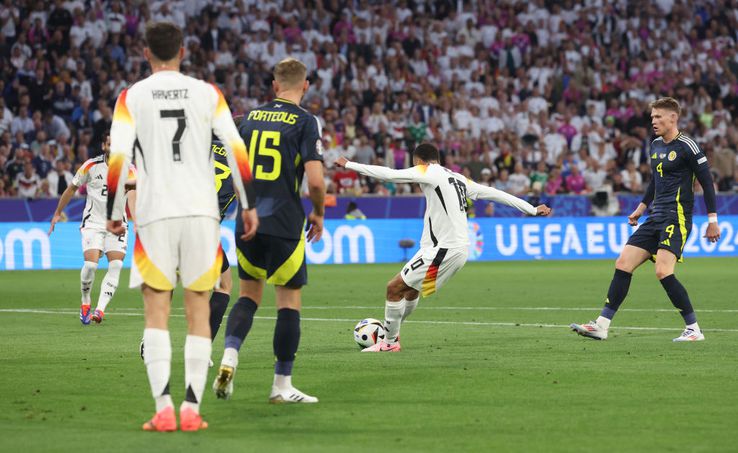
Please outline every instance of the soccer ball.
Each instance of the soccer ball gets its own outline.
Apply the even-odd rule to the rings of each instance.
[[[373,345],[385,338],[385,329],[381,321],[371,318],[367,318],[359,322],[354,329],[354,339],[361,348],[365,348]]]

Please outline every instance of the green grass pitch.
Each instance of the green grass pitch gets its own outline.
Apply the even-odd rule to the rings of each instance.
[[[384,284],[402,265],[310,266],[310,285],[305,289],[301,345],[293,376],[296,386],[321,398],[318,405],[273,406],[266,403],[272,379],[272,336],[275,314],[272,289],[268,291],[243,349],[234,395],[230,401],[216,400],[209,388],[216,370],[211,368],[202,410],[211,428],[199,433],[144,433],[139,427],[155,410],[138,348],[143,326],[140,294],[127,288],[128,272],[123,271],[120,287],[102,325],[82,327],[78,320],[78,271],[0,272],[0,451],[183,451],[190,449],[225,452],[468,451],[737,451],[738,392],[736,259],[689,259],[677,272],[689,292],[708,341],[681,345],[671,342],[683,325],[647,263],[636,272],[628,299],[614,321],[610,339],[601,343],[579,337],[567,329],[568,324],[596,318],[613,272],[613,261],[555,261],[470,263],[438,294],[423,301],[403,328],[401,354],[360,354],[352,338],[352,327],[363,317],[383,318]],[[172,393],[177,404],[183,397],[183,349],[185,326],[180,293],[175,295],[171,325],[173,342]],[[214,361],[220,362],[224,326],[214,346]],[[98,270],[93,299],[104,272]]]

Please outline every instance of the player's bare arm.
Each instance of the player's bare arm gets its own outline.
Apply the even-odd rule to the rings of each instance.
[[[55,212],[52,218],[49,230],[48,230],[47,234],[50,235],[54,230],[56,223],[60,221],[62,217],[63,211],[79,188],[71,183],[65,190],[60,198]]]
[[[305,163],[305,171],[308,181],[309,195],[314,208],[308,216],[307,221],[307,234],[306,239],[311,242],[316,242],[320,240],[322,236],[324,220],[324,212],[325,184],[323,176],[323,165],[322,161],[310,161]]]

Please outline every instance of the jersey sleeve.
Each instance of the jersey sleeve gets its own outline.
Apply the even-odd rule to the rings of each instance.
[[[687,138],[683,141],[687,145],[688,151],[686,154],[688,163],[691,169],[702,186],[705,205],[708,213],[716,213],[716,196],[713,183],[713,179],[709,169],[707,158],[702,151],[693,140]]]
[[[124,193],[124,186],[127,179],[127,175],[133,155],[133,148],[136,137],[135,120],[131,112],[131,102],[129,89],[124,89],[118,97],[115,107],[110,134],[111,146],[111,151],[108,163],[108,170],[107,185],[108,189],[107,206],[107,220],[119,220],[123,219]],[[113,213],[116,213],[119,218],[113,218]]]
[[[504,204],[515,208],[524,213],[531,215],[536,215],[537,211],[536,208],[526,201],[500,190],[482,185],[470,180],[467,180],[467,195],[472,199],[488,200]]]
[[[428,167],[425,165],[420,165],[405,169],[392,169],[382,166],[361,164],[354,162],[347,162],[346,168],[357,172],[366,176],[385,181],[390,181],[398,183],[427,183],[431,181],[427,174]]]
[[[73,186],[80,187],[86,184],[89,180],[90,169],[94,166],[94,162],[87,160],[77,171],[74,176],[72,182]]]
[[[314,116],[310,115],[304,126],[303,137],[300,146],[300,154],[303,161],[304,162],[315,160],[323,161],[322,128],[318,119]]]
[[[225,146],[228,165],[231,169],[233,183],[245,210],[255,207],[255,193],[251,184],[252,176],[245,144],[238,131],[233,121],[230,110],[221,92],[216,86],[211,84],[212,89],[214,113],[212,117],[212,128],[214,133]]]

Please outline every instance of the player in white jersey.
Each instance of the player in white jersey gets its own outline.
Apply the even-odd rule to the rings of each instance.
[[[419,250],[404,267],[387,285],[385,308],[385,328],[387,332],[385,340],[362,350],[366,352],[397,352],[401,350],[399,336],[401,323],[416,309],[421,292],[424,298],[429,296],[446,283],[467,261],[469,243],[466,211],[467,207],[467,198],[491,200],[511,206],[529,215],[548,215],[551,209],[544,205],[534,207],[525,201],[499,190],[476,183],[439,165],[440,156],[438,150],[431,144],[420,144],[413,152],[414,167],[396,170],[380,166],[358,164],[341,157],[336,161],[337,165],[380,180],[402,183],[419,183],[426,199],[426,211],[424,217],[424,227]]]
[[[71,183],[61,195],[48,232],[49,236],[53,232],[56,224],[62,219],[63,211],[79,188],[85,184],[87,196],[80,228],[84,261],[80,274],[81,296],[80,319],[83,325],[88,325],[92,320],[99,324],[104,318],[106,308],[116,291],[127,248],[127,227],[122,234],[114,234],[106,230],[106,216],[108,160],[110,151],[110,141],[108,136],[103,145],[104,154],[86,161],[76,173]],[[94,311],[91,310],[91,292],[99,260],[104,253],[108,260],[108,269],[102,282],[97,305]],[[132,213],[135,205],[135,189],[127,192],[128,206]],[[129,181],[135,180],[135,169],[131,164],[127,177]],[[118,213],[125,219],[125,212]]]
[[[137,165],[137,233],[131,273],[131,287],[141,287],[145,308],[144,357],[150,385],[156,404],[156,415],[142,427],[150,431],[172,431],[178,428],[169,387],[171,348],[168,321],[172,291],[178,279],[182,282],[188,329],[185,345],[185,381],[186,395],[179,412],[182,431],[195,431],[208,427],[200,415],[200,404],[206,380],[211,350],[208,297],[221,272],[219,211],[213,175],[213,158],[210,146],[213,132],[224,143],[236,190],[242,202],[242,218],[245,224],[243,239],[248,241],[255,233],[258,225],[252,190],[246,190],[251,177],[245,145],[238,132],[222,94],[215,86],[181,74],[178,70],[184,54],[181,29],[172,23],[158,22],[147,25],[145,35],[147,46],[143,52],[152,69],[152,75],[121,92],[116,103],[111,132],[111,154],[108,178],[108,231],[117,232],[122,226],[113,209],[121,201],[124,182],[119,173],[135,154]]]

